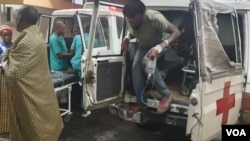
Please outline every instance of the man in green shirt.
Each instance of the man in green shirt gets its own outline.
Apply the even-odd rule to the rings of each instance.
[[[142,60],[146,54],[148,58],[152,60],[156,59],[163,49],[167,48],[169,44],[175,40],[180,36],[180,32],[177,27],[168,21],[160,12],[152,10],[146,9],[145,5],[139,0],[130,0],[124,5],[123,13],[126,19],[129,33],[123,40],[121,45],[123,50],[127,51],[130,39],[136,37],[140,43],[136,52],[133,64],[132,77],[134,89],[137,97],[138,106],[132,107],[131,112],[133,113],[138,111],[145,107],[140,98],[141,94],[143,91],[143,86],[144,82],[143,77],[145,71],[142,67]],[[162,78],[160,74],[158,69],[156,68],[152,79],[154,86],[159,92],[161,95],[161,101],[157,111],[161,113],[165,112],[168,108],[170,104],[172,98],[170,92]],[[169,34],[169,36],[165,35]]]

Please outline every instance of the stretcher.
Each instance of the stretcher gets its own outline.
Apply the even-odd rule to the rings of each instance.
[[[67,93],[67,103],[68,103],[67,107],[58,107],[60,108],[61,116],[62,116],[64,121],[66,122],[70,121],[72,112],[71,111],[71,97],[72,85],[73,85],[79,82],[80,79],[78,75],[76,74],[70,74],[66,72],[52,72],[51,74],[54,87],[56,94],[60,91],[66,91]]]

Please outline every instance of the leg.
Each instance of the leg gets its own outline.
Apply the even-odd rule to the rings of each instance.
[[[151,78],[151,80],[154,85],[154,86],[161,95],[161,101],[159,106],[157,110],[160,114],[161,113],[165,112],[168,108],[172,100],[172,96],[171,98],[170,92],[164,81],[161,76],[159,70],[156,68],[155,72],[153,76],[153,78]]]
[[[154,74],[152,78],[151,76],[151,81],[156,89],[161,95],[162,99],[168,97],[169,97],[170,93],[170,92],[164,81],[161,76],[159,71],[156,67],[155,73]]]
[[[141,63],[142,59],[148,51],[148,49],[145,49],[141,47],[139,47],[136,52],[136,53],[133,64],[132,73],[133,86],[136,94],[137,100],[138,103],[141,104],[143,103],[140,100],[140,94],[142,93],[144,85],[144,80],[143,76],[144,74],[144,70],[142,68]]]

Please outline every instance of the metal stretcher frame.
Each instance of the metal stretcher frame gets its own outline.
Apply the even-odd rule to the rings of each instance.
[[[54,86],[55,93],[59,92],[59,91],[67,89],[67,98],[68,104],[66,108],[59,107],[60,113],[61,111],[61,116],[64,116],[64,118],[63,118],[65,122],[69,121],[71,117],[72,112],[71,111],[71,97],[72,85],[73,85],[79,82],[79,79],[77,75],[75,74],[70,74],[62,72],[54,72],[56,73],[52,73],[52,78]]]
[[[68,97],[68,108],[61,108],[59,107],[61,112],[61,116],[63,116],[67,114],[71,115],[72,114],[71,109],[71,97],[72,85],[78,82],[74,82],[72,83],[71,83],[64,85],[60,87],[56,87],[55,90],[55,92],[57,92],[61,90],[68,89],[67,95]]]

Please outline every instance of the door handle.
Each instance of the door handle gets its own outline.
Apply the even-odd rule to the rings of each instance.
[[[109,63],[109,60],[99,60],[96,62],[101,63]]]

